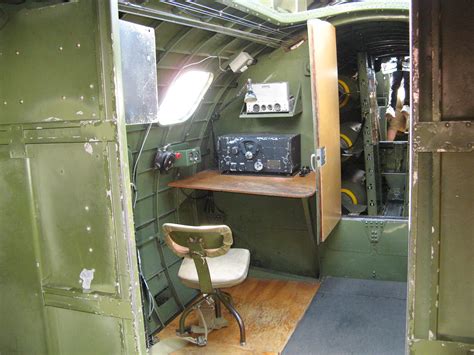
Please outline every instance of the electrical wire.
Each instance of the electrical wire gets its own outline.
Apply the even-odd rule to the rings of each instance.
[[[144,138],[141,145],[136,159],[134,165],[132,173],[132,180],[131,185],[134,191],[134,197],[132,207],[133,205],[133,209],[135,209],[138,197],[137,176],[137,172],[138,164],[140,159],[146,142],[150,132],[153,123],[150,123],[147,128]]]
[[[221,58],[220,56],[212,55],[210,56],[208,56],[199,61],[184,65],[178,72],[178,73],[175,77],[175,78],[185,69],[192,66],[200,64],[210,59],[218,58],[218,63],[219,69],[223,72],[227,72],[227,70],[223,69],[221,65]]]
[[[277,40],[282,41],[284,40],[281,38],[292,35],[276,27],[271,27],[264,24],[266,21],[259,23],[238,16],[224,11],[225,10],[218,10],[216,9],[197,2],[193,2],[191,6],[186,4],[178,3],[174,1],[171,1],[167,4],[172,4],[176,7],[188,11],[185,13],[194,12],[199,13],[211,18],[218,18],[226,20],[235,24],[242,25],[267,34],[278,35],[283,36]]]

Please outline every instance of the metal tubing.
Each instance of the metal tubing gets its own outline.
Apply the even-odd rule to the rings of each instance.
[[[277,48],[281,46],[281,40],[276,39],[241,30],[231,28],[206,22],[191,18],[182,16],[165,11],[157,9],[148,8],[143,6],[129,4],[120,2],[119,5],[119,11],[130,14],[178,24],[223,34],[265,45],[270,47]]]
[[[226,297],[231,304],[233,305],[234,304],[233,301],[232,296],[227,292],[221,290],[218,292],[220,292],[222,296]]]
[[[234,317],[237,321],[239,326],[240,332],[240,343],[243,347],[246,343],[246,341],[245,328],[244,323],[240,315],[232,304],[227,297],[228,297],[228,295],[224,295],[220,290],[216,290],[216,294],[221,301],[224,305]]]
[[[216,318],[220,318],[222,317],[221,304],[218,296],[214,295],[213,294],[213,298],[215,303],[215,310]]]

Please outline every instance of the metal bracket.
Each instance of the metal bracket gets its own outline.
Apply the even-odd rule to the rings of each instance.
[[[471,121],[444,121],[440,122],[418,122],[414,124],[414,132],[413,147],[416,152],[471,152],[474,148],[474,126]]]
[[[311,167],[313,171],[316,171],[316,168],[319,168],[325,165],[326,161],[326,148],[324,147],[320,147],[322,148],[318,148],[315,150],[315,154],[312,154],[311,157],[310,161],[311,163]]]
[[[19,125],[13,125],[9,131],[10,137],[10,158],[15,159],[23,159],[27,157],[25,144],[23,127]]]
[[[366,221],[365,224],[367,234],[369,238],[369,241],[374,244],[379,242],[381,237],[384,230],[385,222],[383,221]]]

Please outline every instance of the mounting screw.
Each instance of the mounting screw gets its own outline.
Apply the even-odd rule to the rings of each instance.
[[[445,123],[445,127],[450,127],[450,124],[449,123]]]

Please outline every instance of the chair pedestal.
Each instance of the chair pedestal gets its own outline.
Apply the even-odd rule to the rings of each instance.
[[[227,321],[222,318],[221,303],[226,307],[236,320],[239,326],[240,332],[240,343],[243,347],[246,343],[246,338],[244,322],[235,307],[231,295],[228,293],[215,288],[214,293],[205,295],[201,294],[198,298],[185,308],[180,318],[179,324],[179,328],[177,331],[177,335],[186,339],[200,346],[205,346],[207,343],[207,334],[212,330],[221,328],[227,325]],[[207,302],[209,298],[213,298],[215,305],[215,311],[216,321],[211,324],[207,324],[202,327],[194,328],[196,327],[186,328],[185,321],[191,311],[199,309],[203,302]],[[197,333],[204,333],[204,336],[199,336],[195,338],[189,336],[190,331]],[[203,316],[202,321],[206,322]]]

